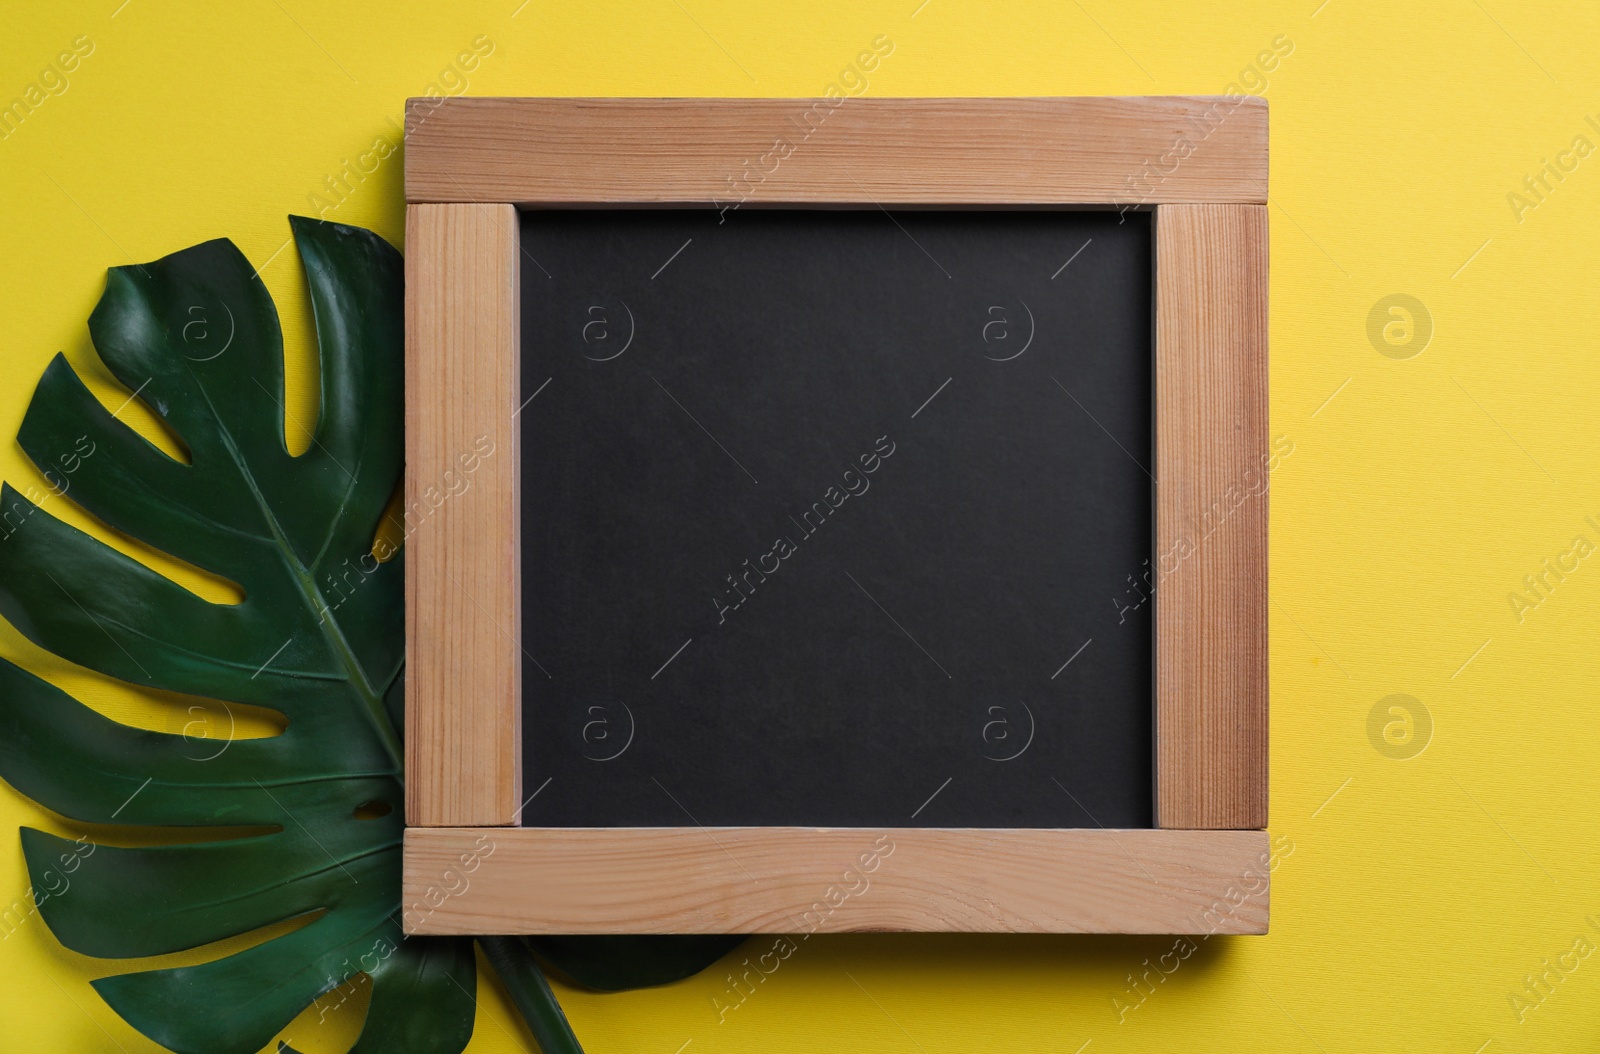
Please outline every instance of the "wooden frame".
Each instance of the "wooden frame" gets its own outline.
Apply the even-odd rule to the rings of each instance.
[[[892,930],[1265,933],[1268,922],[1267,761],[1267,497],[1258,487],[1267,469],[1267,105],[1257,97],[980,99],[410,99],[407,112],[407,503],[428,508],[429,529],[414,532],[407,560],[407,823],[404,857],[404,924],[408,933],[745,932]],[[1156,464],[1155,830],[717,828],[520,828],[519,458],[513,417],[519,397],[518,207],[734,205],[1154,208]],[[776,167],[766,166],[775,136],[804,136]],[[472,485],[458,493],[448,479],[477,453]],[[855,898],[848,883],[871,883],[873,896]]]

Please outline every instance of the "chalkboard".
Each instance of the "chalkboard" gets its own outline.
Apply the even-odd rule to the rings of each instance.
[[[524,826],[746,825],[1135,828],[1152,826],[1152,229],[1149,213],[1098,211],[919,211],[853,210],[553,210],[522,213],[521,474]]]

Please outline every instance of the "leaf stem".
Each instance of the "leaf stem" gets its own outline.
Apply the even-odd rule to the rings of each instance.
[[[518,938],[505,936],[479,936],[477,940],[501,979],[524,1021],[544,1054],[583,1054],[581,1046],[547,981],[529,949]]]

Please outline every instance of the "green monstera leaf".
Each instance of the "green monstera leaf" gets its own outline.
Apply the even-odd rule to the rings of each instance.
[[[189,949],[292,919],[300,926],[210,963],[103,977],[94,987],[131,1026],[175,1052],[254,1054],[314,999],[365,974],[371,981],[370,1011],[353,1051],[454,1054],[472,1035],[477,974],[471,939],[405,938],[401,933],[403,557],[380,563],[372,554],[380,517],[402,474],[403,280],[400,254],[368,230],[292,217],[293,235],[306,268],[320,357],[321,410],[308,450],[294,457],[286,447],[282,339],[275,306],[253,267],[229,240],[208,241],[149,264],[114,268],[88,324],[96,350],[118,380],[159,415],[187,450],[188,462],[172,458],[108,412],[59,355],[44,372],[17,437],[22,448],[61,494],[113,528],[239,586],[240,603],[214,604],[36,506],[7,485],[0,496],[0,613],[33,643],[77,664],[129,683],[281,713],[288,724],[280,736],[219,742],[137,729],[109,720],[16,665],[0,659],[0,778],[68,820],[135,827],[254,829],[244,836],[140,847],[83,846],[34,829],[21,831],[28,868],[38,891],[64,856],[74,859],[70,888],[39,900],[40,915],[68,949],[103,958],[145,957]],[[662,983],[695,973],[729,949],[737,938],[563,938],[538,954],[570,976],[612,988]],[[579,1049],[525,940],[479,938],[547,1054]]]

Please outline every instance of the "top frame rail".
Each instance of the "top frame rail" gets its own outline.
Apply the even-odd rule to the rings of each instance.
[[[619,98],[414,98],[407,101],[405,188],[407,203],[507,203],[530,208],[649,204],[665,205],[970,206],[1054,206],[1132,208],[1174,203],[1266,203],[1268,183],[1268,106],[1254,95],[1164,97],[707,99]]]

